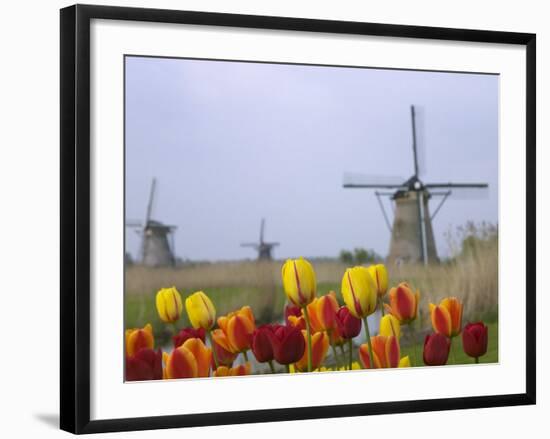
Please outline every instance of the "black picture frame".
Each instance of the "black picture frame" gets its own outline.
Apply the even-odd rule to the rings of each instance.
[[[60,63],[61,211],[60,232],[61,236],[60,309],[61,320],[60,429],[75,433],[89,433],[295,420],[331,417],[340,417],[535,404],[536,398],[536,267],[536,34],[506,32],[305,19],[301,18],[275,17],[104,6],[76,5],[60,10]],[[90,23],[92,19],[122,20],[316,32],[477,42],[522,45],[526,47],[526,145],[527,149],[526,252],[526,392],[516,394],[329,406],[216,413],[187,414],[123,419],[90,420],[90,142]]]

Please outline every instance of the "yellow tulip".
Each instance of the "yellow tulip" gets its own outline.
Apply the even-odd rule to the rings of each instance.
[[[410,360],[410,359],[408,355],[406,356],[401,358],[398,365],[399,368],[407,367],[411,367]]]
[[[284,291],[290,301],[297,306],[304,307],[313,301],[316,295],[316,278],[314,270],[312,266],[307,260],[301,258],[293,260],[290,259],[286,261],[282,268],[282,278]]]
[[[369,273],[376,284],[376,288],[378,297],[382,297],[386,294],[388,286],[388,274],[386,268],[383,264],[377,264],[375,265],[371,265],[368,269]]]
[[[386,314],[386,315],[382,317],[380,321],[380,325],[379,334],[384,336],[388,336],[392,335],[399,338],[401,334],[400,324],[397,318],[390,314]]]
[[[216,313],[215,307],[207,295],[202,291],[198,291],[186,298],[185,305],[188,316],[191,323],[194,328],[202,328],[209,331],[215,323]]]
[[[344,274],[341,285],[342,295],[345,303],[349,309],[352,315],[358,318],[363,318],[371,314],[376,310],[377,302],[377,298],[376,285],[367,268],[358,266],[352,268],[348,268]]]
[[[162,320],[167,323],[173,323],[179,320],[183,309],[182,300],[180,294],[174,286],[170,288],[163,288],[158,291],[156,297],[156,305],[158,313],[161,319]]]

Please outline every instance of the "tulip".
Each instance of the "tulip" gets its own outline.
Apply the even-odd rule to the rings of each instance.
[[[288,365],[296,362],[302,358],[306,349],[306,344],[301,330],[292,326],[274,325],[273,330],[272,345],[274,358],[279,363],[283,365]]]
[[[187,340],[191,338],[197,338],[201,339],[203,343],[206,341],[205,336],[205,332],[204,328],[195,329],[193,328],[184,328],[179,331],[179,333],[172,337],[174,346],[176,348],[180,346]]]
[[[316,294],[316,278],[314,270],[312,266],[307,260],[302,258],[293,260],[288,259],[282,268],[282,278],[284,291],[290,301],[296,306],[303,307],[312,302]]]
[[[349,310],[346,306],[342,306],[338,311],[335,318],[340,336],[345,339],[351,339],[357,336],[361,332],[362,321],[358,318],[351,314]]]
[[[272,325],[268,324],[259,327],[254,331],[252,341],[252,350],[258,362],[263,363],[270,362],[274,359],[272,343],[273,335],[274,330]]]
[[[139,350],[146,348],[153,349],[154,345],[154,339],[153,332],[151,324],[146,324],[143,328],[127,329],[125,332],[126,356],[131,356],[135,355]]]
[[[396,317],[391,314],[387,314],[381,318],[380,323],[379,335],[388,336],[392,335],[398,338],[400,337],[401,333],[400,325],[399,321]]]
[[[226,334],[220,329],[216,329],[211,332],[212,339],[213,361],[213,368],[216,369],[216,361],[214,360],[214,356],[217,360],[217,364],[229,367],[231,367],[238,354],[238,353],[232,351],[232,347],[228,339]]]
[[[400,359],[398,367],[401,368],[407,367],[411,367],[411,365],[410,360],[408,355],[404,357],[403,357]]]
[[[398,319],[401,324],[407,324],[416,319],[419,300],[419,292],[413,293],[411,286],[404,282],[393,288],[389,291],[390,305],[386,305],[386,310],[391,314]]]
[[[162,353],[160,349],[156,351],[149,348],[143,348],[131,356],[126,356],[126,381],[133,381],[158,380],[163,378],[162,361]]]
[[[308,313],[310,318],[312,332],[327,331],[331,331],[336,328],[336,322],[335,317],[339,307],[335,294],[332,290],[330,293],[315,299],[307,306]]]
[[[463,304],[455,297],[449,297],[442,300],[439,305],[430,304],[431,321],[434,331],[442,334],[448,337],[453,337],[457,335],[461,332],[462,320],[462,314]]]
[[[174,286],[170,288],[162,288],[157,292],[156,299],[156,305],[159,316],[164,323],[175,323],[180,317],[183,309],[182,300],[180,294]]]
[[[290,304],[285,306],[284,314],[285,318],[285,322],[287,325],[290,324],[289,319],[291,316],[299,318],[302,317],[302,309],[298,306]],[[305,322],[304,320],[304,324],[305,326]]]
[[[487,351],[488,341],[488,327],[482,322],[475,323],[469,323],[465,325],[462,334],[463,349],[466,354],[474,359],[477,364],[479,361],[479,357],[484,355]]]
[[[388,286],[388,276],[386,268],[383,264],[375,264],[377,265],[372,265],[368,267],[368,271],[372,278],[375,282],[376,287],[376,291],[379,298],[383,297],[386,294]]]
[[[212,355],[211,349],[207,348],[201,340],[197,338],[191,338],[186,341],[180,346],[172,351],[173,352],[165,357],[166,366],[165,371],[165,375],[166,379],[205,377],[209,376],[210,366]]]
[[[400,360],[400,347],[397,337],[393,336],[394,335],[386,336],[378,335],[371,338],[372,351],[374,359],[374,368],[394,368],[399,366]],[[372,368],[371,356],[367,344],[362,344],[359,349],[359,357],[364,368],[368,369]]]
[[[206,294],[202,291],[198,291],[186,298],[185,305],[189,319],[193,327],[197,329],[202,328],[207,331],[211,329],[215,322],[216,312],[214,305]]]
[[[213,375],[216,377],[235,376],[239,376],[250,375],[251,371],[251,366],[249,362],[230,368],[223,366],[219,366],[216,370]]]
[[[299,316],[289,315],[287,319],[287,324],[291,326],[295,327],[301,330],[305,330],[306,328],[306,321],[303,315],[302,314]],[[301,314],[301,309],[300,312]]]
[[[226,316],[223,316],[218,319],[218,324],[227,336],[233,352],[244,352],[250,348],[252,340],[252,335],[255,329],[255,319],[251,309],[249,306],[245,306],[238,310],[230,313]]]
[[[376,309],[377,300],[376,285],[367,268],[359,266],[347,269],[342,279],[341,289],[343,298],[345,303],[353,315],[358,318],[364,318],[373,313]]]
[[[312,337],[312,349],[311,366],[311,370],[309,369],[307,352],[305,353],[299,361],[295,365],[298,370],[303,371],[307,370],[310,371],[319,368],[321,364],[325,357],[329,347],[329,339],[328,335],[324,332],[316,332]],[[302,331],[303,337],[305,341],[307,335],[306,331]]]
[[[451,345],[450,339],[440,333],[427,334],[424,343],[423,360],[426,365],[435,366],[445,365],[447,362]]]

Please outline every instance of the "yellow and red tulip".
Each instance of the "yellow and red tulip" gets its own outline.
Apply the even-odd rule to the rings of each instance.
[[[380,323],[379,331],[379,335],[388,336],[392,335],[399,338],[401,334],[401,330],[399,321],[396,317],[391,314],[387,314],[381,318]]]
[[[388,274],[385,265],[381,264],[375,264],[377,265],[372,265],[368,267],[368,271],[375,283],[378,297],[382,297],[386,294],[388,286]]]
[[[250,375],[251,371],[251,366],[249,362],[245,363],[234,367],[220,366],[214,372],[213,376],[217,377],[234,376],[239,376]]]
[[[419,292],[414,293],[410,285],[406,282],[402,282],[398,286],[391,289],[389,293],[390,305],[385,305],[386,310],[391,314],[398,319],[401,324],[406,324],[416,319],[419,300]]]
[[[159,316],[164,323],[173,323],[180,319],[183,308],[181,296],[175,287],[163,288],[158,291],[156,295],[156,305]]]
[[[250,348],[252,340],[252,335],[256,329],[255,324],[255,319],[252,311],[249,306],[245,306],[238,310],[230,313],[218,319],[218,325],[226,335],[232,348],[232,352],[242,352],[247,350]]]
[[[342,281],[341,287],[343,299],[349,310],[354,316],[361,319],[371,314],[376,310],[377,298],[376,285],[367,268],[360,266],[348,268],[344,274]]]
[[[374,368],[394,368],[399,366],[400,360],[400,347],[397,337],[393,336],[385,336],[379,335],[371,338],[372,350],[374,358],[374,362],[371,361],[367,344],[362,344],[359,349],[359,357],[364,368],[368,369],[372,367],[373,362],[374,364]]]
[[[282,276],[283,288],[289,300],[296,306],[303,307],[312,302],[316,295],[316,278],[314,270],[311,264],[303,258],[295,259],[290,259],[286,261],[282,268]]]
[[[410,359],[408,355],[406,356],[401,358],[398,365],[399,368],[410,367],[411,367]]]
[[[310,318],[311,328],[312,332],[329,331],[336,329],[336,314],[339,308],[335,293],[332,291],[327,294],[319,297],[315,299],[306,307]]]
[[[180,347],[174,349],[171,354],[165,356],[166,367],[165,368],[165,376],[167,379],[186,378],[205,377],[209,376],[212,351],[205,346],[201,340],[197,338],[192,338],[183,343]]]
[[[211,329],[215,322],[216,316],[216,311],[214,306],[209,297],[202,291],[198,291],[186,298],[185,305],[190,322],[194,328],[202,328],[208,331]]]
[[[430,304],[430,308],[431,320],[434,331],[442,334],[448,337],[453,337],[457,335],[461,332],[462,322],[462,314],[463,304],[455,297],[449,297],[442,300],[439,305]]]
[[[148,323],[142,328],[127,329],[125,332],[126,356],[131,356],[135,355],[140,350],[145,348],[149,349],[153,349],[154,345],[154,339],[152,326]]]
[[[318,332],[313,334],[311,338],[312,344],[311,343],[312,357],[311,361],[312,365],[312,370],[319,368],[325,357],[329,347],[329,339],[328,335],[324,332]],[[308,367],[308,363],[307,352],[304,353],[302,357],[295,365],[298,370],[303,371],[307,371]],[[306,331],[302,331],[304,342],[307,336]]]
[[[230,343],[226,335],[222,329],[216,329],[211,332],[212,338],[212,349],[215,350],[218,365],[222,365],[224,366],[231,367],[238,354],[237,352],[233,352],[233,348]],[[216,364],[213,364],[214,369]]]

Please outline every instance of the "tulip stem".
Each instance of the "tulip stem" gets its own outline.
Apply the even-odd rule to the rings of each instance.
[[[210,343],[215,366],[216,370],[217,370],[219,362],[218,364],[218,362],[216,350],[215,348],[213,339],[210,330],[208,330],[207,332],[206,330],[207,337]]]
[[[308,372],[312,372],[312,347],[311,332],[310,321],[308,313],[307,306],[304,306],[302,309],[306,323],[307,339],[307,358]]]
[[[364,320],[366,336],[368,348],[370,363],[370,368],[374,369],[374,359],[370,334],[368,325],[367,316],[365,316]]]
[[[290,365],[288,364],[285,365],[286,373],[289,374],[290,374]]]
[[[269,360],[268,363],[272,374],[273,374],[277,373],[275,372],[275,368],[274,368],[272,360]]]
[[[386,316],[385,315],[384,304],[382,299],[381,297],[378,299],[379,303],[382,317]]]
[[[339,364],[339,360],[335,345],[331,343],[331,345],[333,352],[335,363],[336,370],[338,370]]]
[[[454,350],[453,337],[451,337],[450,340],[450,350],[452,358],[453,364],[457,365],[456,358]]]
[[[412,348],[413,356],[413,367],[417,365],[417,349],[415,337],[415,334],[412,320],[409,324],[409,334],[413,349]]]
[[[248,356],[246,351],[244,351],[242,352],[245,362],[246,362],[250,361],[248,360]]]
[[[351,372],[352,368],[352,364],[353,362],[352,355],[352,351],[353,345],[351,337],[348,341],[349,353],[348,352],[349,358],[349,369]]]
[[[475,357],[475,364],[479,364],[479,357]]]

